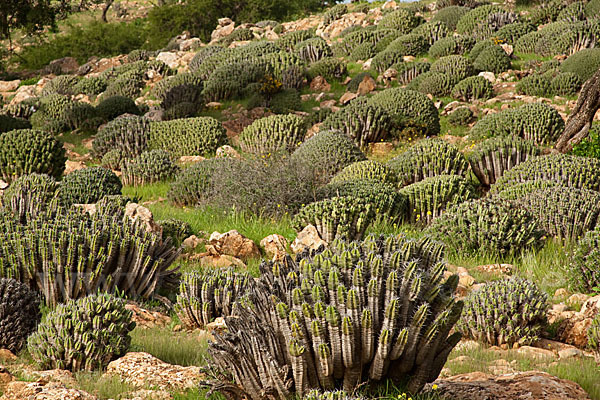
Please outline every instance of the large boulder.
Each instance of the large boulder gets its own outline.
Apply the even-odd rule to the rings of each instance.
[[[229,255],[244,260],[260,256],[260,251],[257,245],[251,240],[242,235],[236,230],[232,230],[222,234],[218,232],[213,232],[209,239],[209,245],[207,245],[207,250],[211,253],[221,255]]]
[[[600,311],[600,295],[587,299],[579,312],[571,311],[564,311],[557,307],[553,308],[549,313],[548,322],[556,325],[556,340],[576,346],[584,349],[587,345],[587,332],[594,318]]]
[[[436,392],[447,398],[456,400],[561,400],[572,399],[585,400],[590,398],[587,394],[578,384],[571,381],[560,379],[544,372],[536,371],[513,373],[499,376],[495,376],[479,372],[457,375],[446,379],[438,380],[434,383],[437,387]],[[432,390],[432,384],[426,386],[426,390]]]
[[[15,381],[8,383],[0,400],[97,400],[97,397],[83,391],[76,389],[69,389],[64,384],[57,382],[49,382],[43,379],[41,379],[36,382],[29,382]]]

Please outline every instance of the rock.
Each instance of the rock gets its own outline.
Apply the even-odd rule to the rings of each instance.
[[[139,352],[130,352],[121,358],[111,362],[107,367],[106,374],[120,377],[122,381],[136,388],[152,387],[162,390],[169,390],[182,391],[196,387],[204,377],[200,367],[193,366],[185,367],[166,363],[147,353]]]
[[[560,313],[564,312],[568,310],[568,306],[562,303],[558,303],[560,304],[553,304],[551,310],[556,313]]]
[[[382,75],[384,82],[388,82],[396,78],[398,73],[396,69],[392,68],[388,68]]]
[[[300,252],[307,248],[316,250],[322,245],[327,246],[327,242],[321,239],[315,226],[310,224],[309,224],[300,232],[290,247],[295,254]]]
[[[205,160],[205,158],[201,156],[182,156],[179,158],[179,162],[183,164],[193,164]]]
[[[156,60],[161,61],[168,65],[171,68],[176,69],[179,65],[177,54],[172,52],[161,52],[157,55]]]
[[[578,384],[571,381],[560,379],[544,372],[536,371],[529,371],[497,376],[490,375],[480,372],[474,372],[455,376],[433,382],[437,387],[436,393],[446,398],[451,398],[459,400],[562,400],[570,399],[587,400],[591,399],[587,394]],[[432,384],[428,384],[425,389],[428,393],[432,391]]]
[[[182,51],[189,51],[194,50],[200,47],[202,43],[200,39],[198,38],[192,38],[181,41],[179,45],[179,50]]]
[[[488,273],[499,274],[504,274],[508,275],[512,274],[514,267],[512,264],[489,264],[487,265],[481,265],[476,267],[479,271]]]
[[[335,112],[337,107],[335,107],[336,103],[337,103],[336,100],[325,100],[320,103],[320,107],[321,109],[325,108],[329,108],[333,111]],[[356,96],[355,94],[354,96]]]
[[[147,231],[153,233],[162,234],[162,227],[153,220],[153,216],[151,211],[147,208],[136,203],[131,202],[126,205],[125,210],[125,216],[134,221],[140,221]]]
[[[500,375],[514,373],[517,371],[513,368],[516,363],[516,359],[511,363],[506,360],[502,359],[498,359],[493,361],[489,368],[491,372],[495,375]]]
[[[340,97],[339,102],[343,105],[344,105],[348,103],[352,100],[358,97],[358,95],[354,93],[349,92],[346,92]],[[321,103],[322,104],[326,102]]]
[[[6,182],[0,179],[0,190],[6,190],[4,189],[8,188],[9,184]]]
[[[377,142],[373,143],[369,143],[369,150],[372,155],[383,156],[385,156],[389,154],[394,148],[394,144],[390,142]]]
[[[220,109],[223,105],[223,104],[219,102],[214,101],[206,104],[206,107],[210,109]]]
[[[398,8],[396,1],[392,0],[391,1],[387,1],[382,7],[382,9],[393,9],[391,10]]]
[[[260,251],[257,245],[251,240],[242,235],[236,230],[232,230],[222,234],[218,232],[213,232],[210,237],[209,240],[210,245],[207,245],[207,249],[211,254],[228,255],[245,260],[251,258],[260,257]]]
[[[516,351],[520,354],[529,357],[537,359],[552,359],[556,357],[553,351],[545,349],[529,346],[522,346]]]
[[[571,311],[555,311],[553,308],[548,315],[548,323],[556,325],[556,339],[562,342],[573,345],[579,348],[585,348],[587,345],[587,332],[591,324],[593,319],[600,311],[600,295],[589,298],[584,304],[579,312]]]
[[[241,260],[237,258],[230,255],[226,255],[212,254],[209,252],[204,252],[190,257],[191,260],[196,260],[203,266],[218,268],[237,267],[243,269],[247,268],[247,265]]]
[[[403,61],[409,63],[407,62],[412,62],[416,60],[417,59],[413,56],[412,56],[406,55],[408,56],[403,56]]]
[[[362,96],[367,94],[370,93],[376,89],[376,83],[374,79],[369,75],[368,75],[363,78],[363,79],[359,85],[358,90],[358,95]]]
[[[3,366],[0,366],[0,391],[4,391],[7,385],[15,379],[11,373]]]
[[[478,76],[482,76],[483,77],[492,83],[496,83],[495,73],[489,71],[479,72]]]
[[[577,358],[582,357],[584,353],[580,350],[574,347],[570,348],[564,349],[558,351],[559,359]]]
[[[514,50],[513,46],[507,43],[503,43],[499,46],[501,46],[504,51],[505,51],[508,56],[510,56],[513,54]]]
[[[164,109],[152,109],[150,110],[144,114],[144,117],[152,121],[159,122],[157,121],[162,121],[164,113]]]
[[[199,238],[195,235],[191,235],[182,242],[183,247],[186,249],[194,249],[205,242],[205,239]]]
[[[7,349],[1,348],[0,351],[0,361],[3,362],[9,361],[13,361],[17,359],[17,356]]]
[[[586,302],[586,301],[589,297],[588,295],[580,293],[577,293],[572,295],[566,300],[566,304],[572,307],[573,307],[581,305]]]
[[[11,81],[0,81],[0,92],[12,92],[16,91],[21,83],[21,80],[13,80]]]
[[[67,175],[73,172],[79,170],[87,168],[85,163],[81,161],[77,161],[67,160],[65,164],[65,168],[64,175]]]
[[[223,145],[216,150],[216,154],[215,158],[234,158],[241,159],[241,156],[232,146],[228,145]]]
[[[146,328],[163,327],[171,323],[171,318],[167,315],[154,311],[147,310],[141,307],[137,304],[133,302],[128,302],[125,307],[125,308],[133,312],[132,321],[136,322],[136,327]]]
[[[47,70],[56,75],[71,74],[76,74],[79,68],[79,65],[75,58],[71,57],[65,57],[60,59],[54,60],[49,63]]]
[[[216,333],[223,333],[227,328],[224,317],[216,317],[214,321],[206,325],[205,328],[206,331],[211,334]]]
[[[36,86],[34,85],[24,85],[26,86],[21,86],[17,89],[16,93],[12,99],[10,103],[11,104],[17,104],[22,102],[26,100],[37,96],[36,90]]]
[[[554,296],[556,298],[565,298],[570,295],[569,294],[568,291],[564,288],[560,288],[555,291]]]
[[[316,76],[310,83],[310,88],[312,91],[319,92],[328,92],[331,90],[331,86],[326,80],[323,76]]]
[[[223,38],[229,35],[234,31],[235,27],[235,23],[229,18],[219,18],[219,24],[211,34],[211,43]]]
[[[29,382],[13,381],[8,383],[0,400],[97,400],[97,397],[83,391],[75,389],[68,389],[64,384],[57,382],[49,382],[43,379],[36,382]]]
[[[161,390],[155,390],[141,389],[131,393],[126,394],[124,398],[119,398],[122,400],[170,400],[174,397],[167,391]]]
[[[260,245],[265,251],[266,255],[270,258],[274,260],[280,260],[284,258],[287,254],[287,248],[289,244],[286,238],[278,234],[273,234],[264,238],[260,241]]]

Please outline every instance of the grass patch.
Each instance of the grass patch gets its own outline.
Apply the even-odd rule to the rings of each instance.
[[[206,338],[201,338],[197,333],[175,332],[166,327],[157,328],[142,328],[136,327],[131,333],[132,340],[130,351],[139,351],[148,353],[161,360],[170,364],[174,364],[184,366],[202,366],[206,365],[207,348],[208,344]]]
[[[92,372],[79,372],[74,375],[80,389],[96,396],[103,400],[112,399],[118,400],[126,397],[125,394],[133,392],[137,389],[136,388],[124,382],[117,376],[103,375],[103,371],[96,371]]]
[[[73,151],[81,155],[89,154],[90,150],[84,146],[83,142],[93,136],[95,132],[86,131],[88,132],[71,132],[63,133],[57,137],[58,139],[64,143],[72,144],[74,146]]]

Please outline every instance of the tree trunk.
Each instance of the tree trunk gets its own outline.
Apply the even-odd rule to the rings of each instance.
[[[111,5],[113,4],[114,0],[106,0],[105,5],[103,9],[102,16],[102,21],[106,23],[108,22],[107,19],[107,13]]]
[[[594,117],[600,106],[600,69],[592,77],[585,82],[578,98],[576,105],[568,119],[564,131],[558,140],[555,149],[560,152],[565,153],[569,152],[573,147],[587,137]]]

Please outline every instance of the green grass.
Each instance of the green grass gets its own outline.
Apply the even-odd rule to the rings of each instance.
[[[117,376],[103,375],[103,371],[96,371],[92,372],[79,372],[74,375],[80,389],[88,393],[95,395],[103,400],[110,399],[118,400],[125,397],[126,392],[127,393],[135,392],[136,388],[124,382]]]
[[[130,351],[139,351],[146,352],[167,363],[185,366],[202,366],[206,365],[207,350],[207,338],[199,335],[198,331],[190,333],[182,332],[173,332],[169,327],[143,328],[136,327],[131,333],[132,341]]]
[[[68,143],[74,145],[73,151],[81,155],[89,154],[90,150],[85,147],[83,143],[84,140],[88,139],[93,136],[94,132],[81,132],[77,133],[69,132],[67,133],[63,133],[57,137],[64,143]]]

